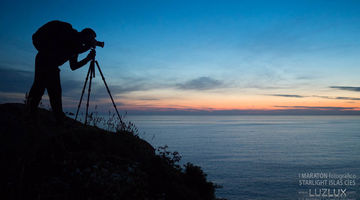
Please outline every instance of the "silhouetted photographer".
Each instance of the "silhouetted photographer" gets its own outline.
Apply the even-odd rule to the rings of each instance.
[[[75,70],[82,67],[90,61],[94,59],[96,54],[94,49],[97,45],[103,47],[104,43],[96,41],[96,34],[91,28],[86,28],[79,32],[72,28],[71,24],[59,21],[50,21],[38,29],[32,36],[34,46],[38,51],[35,61],[35,78],[28,97],[28,106],[30,114],[36,119],[37,108],[46,88],[49,96],[51,106],[58,124],[63,124],[64,115],[62,107],[62,92],[60,80],[60,73],[59,66],[63,65],[65,62],[69,61],[71,70]],[[78,55],[87,51],[92,49],[85,59],[78,61]]]

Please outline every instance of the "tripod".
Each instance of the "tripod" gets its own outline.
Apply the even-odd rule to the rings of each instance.
[[[95,63],[99,71],[103,81],[111,100],[116,112],[121,124],[123,124],[121,117],[118,111],[115,103],[112,96],[104,77],[104,76],[97,61],[95,60],[95,56],[91,61],[82,91],[75,118],[76,121],[79,111],[82,101],[85,90],[89,78],[90,76],[90,78],[87,97],[86,110],[85,120],[84,124],[87,125],[88,111],[90,95],[91,91],[92,79],[95,78]]]

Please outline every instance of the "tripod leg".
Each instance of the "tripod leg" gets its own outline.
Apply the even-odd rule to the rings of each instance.
[[[118,111],[115,103],[112,96],[110,91],[106,82],[103,74],[97,61],[95,61],[97,67],[101,75],[102,79],[104,83],[108,93],[110,97],[116,112],[120,121],[121,125],[123,125],[124,124]]]
[[[87,121],[88,113],[89,102],[91,90],[92,79],[94,75],[95,71],[94,70],[94,61],[91,61],[90,67],[89,71],[90,69],[90,78],[88,92],[87,102],[86,107],[86,111],[85,120],[84,124],[87,125]]]
[[[76,115],[75,118],[75,122],[78,116],[79,111],[83,97],[84,93],[87,83],[90,73],[90,68],[89,68],[85,81],[82,91],[82,92],[79,103],[77,109]]]

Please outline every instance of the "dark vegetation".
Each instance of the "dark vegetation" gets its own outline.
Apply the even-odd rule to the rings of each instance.
[[[65,126],[57,126],[50,112],[44,109],[39,110],[38,120],[26,116],[24,104],[0,104],[0,199],[61,199],[92,200],[102,199],[106,200],[117,199],[168,199],[195,200],[216,199],[214,194],[216,186],[212,182],[206,181],[206,175],[199,167],[189,163],[182,167],[178,164],[181,158],[178,152],[169,152],[166,145],[155,150],[150,144],[138,137],[136,127],[132,124],[113,125],[117,131],[111,132],[92,126],[85,126],[69,118],[65,120]],[[101,119],[92,123],[100,123]]]

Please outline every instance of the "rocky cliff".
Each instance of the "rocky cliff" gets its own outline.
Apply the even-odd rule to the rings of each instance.
[[[106,200],[117,199],[179,199],[186,200],[215,199],[215,185],[206,180],[206,176],[200,168],[189,163],[182,167],[178,165],[178,153],[168,152],[163,148],[158,154],[151,145],[134,134],[131,130],[114,132],[109,132],[93,126],[85,126],[73,119],[67,118],[64,126],[57,126],[50,111],[39,109],[39,114],[37,120],[26,115],[24,104],[0,104],[0,113],[0,199],[102,199]]]

